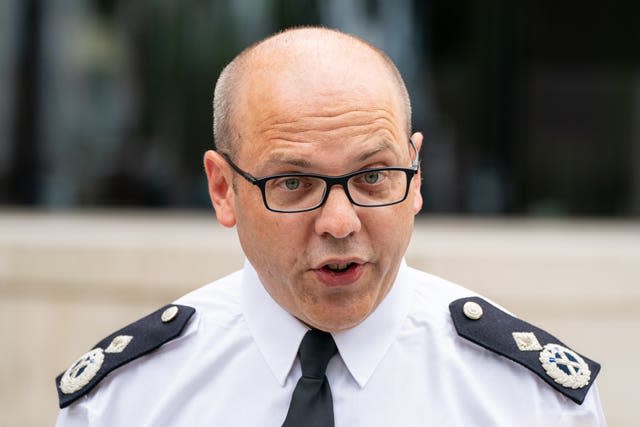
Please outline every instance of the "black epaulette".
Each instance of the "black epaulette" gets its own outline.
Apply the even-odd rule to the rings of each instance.
[[[455,327],[459,335],[489,350],[499,354],[529,369],[558,391],[578,404],[582,404],[589,390],[600,370],[600,364],[585,357],[572,350],[552,335],[541,329],[508,314],[479,297],[469,297],[453,301],[449,307]]]
[[[114,370],[129,362],[155,350],[164,344],[179,336],[196,310],[191,307],[172,304],[168,305],[145,317],[121,329],[102,340],[91,350],[79,358],[63,373],[56,378],[56,382],[59,399],[59,407],[64,408],[91,390],[106,376]]]

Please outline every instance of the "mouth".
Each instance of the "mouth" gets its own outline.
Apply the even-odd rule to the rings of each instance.
[[[322,267],[322,269],[328,272],[335,273],[343,273],[350,269],[355,267],[357,264],[354,262],[350,262],[346,263],[333,263],[327,264]]]
[[[322,264],[317,268],[313,269],[320,281],[326,285],[331,287],[338,286],[346,286],[354,283],[361,277],[364,272],[366,263],[359,260],[333,260]]]

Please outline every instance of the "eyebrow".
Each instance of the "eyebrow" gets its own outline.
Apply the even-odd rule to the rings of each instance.
[[[369,159],[379,153],[388,150],[396,154],[395,146],[387,140],[381,140],[372,148],[358,155],[355,160],[360,163]],[[267,164],[276,165],[287,165],[307,169],[311,169],[314,165],[309,161],[302,158],[272,158],[267,161]]]
[[[389,141],[385,139],[378,142],[378,144],[369,150],[362,153],[355,159],[359,162],[363,162],[374,156],[379,153],[387,150],[391,151],[395,154],[397,154],[394,145],[389,142]]]
[[[272,158],[267,161],[267,164],[282,165],[288,165],[303,168],[311,168],[313,164],[307,160],[299,158],[287,158],[283,159],[279,158]]]

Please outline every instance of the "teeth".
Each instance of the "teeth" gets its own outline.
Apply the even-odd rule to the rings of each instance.
[[[342,270],[346,269],[349,265],[349,263],[344,263],[346,264],[328,264],[327,267],[328,269],[333,270]]]

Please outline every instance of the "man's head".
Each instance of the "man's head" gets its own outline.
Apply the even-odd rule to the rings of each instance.
[[[410,182],[407,198],[400,203],[382,207],[365,207],[353,205],[340,185],[331,186],[324,204],[315,210],[293,213],[272,212],[265,207],[260,188],[239,177],[221,153],[254,177],[291,173],[311,173],[336,176],[370,168],[385,167],[409,168],[417,155],[409,146],[410,108],[406,91],[396,68],[383,53],[360,39],[336,31],[318,28],[300,28],[277,34],[244,51],[221,74],[214,94],[214,130],[218,152],[208,151],[204,159],[211,197],[219,222],[227,227],[236,225],[243,250],[269,293],[283,308],[310,326],[332,332],[347,329],[360,323],[378,306],[390,289],[409,241],[415,215],[421,207],[419,175]],[[423,136],[415,133],[412,138],[419,151]],[[383,175],[373,174],[374,181]]]

